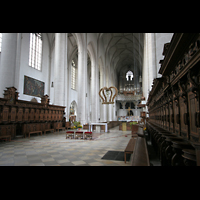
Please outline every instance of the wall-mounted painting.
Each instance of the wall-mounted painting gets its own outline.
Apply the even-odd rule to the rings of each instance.
[[[44,85],[45,83],[40,81],[27,76],[24,76],[24,94],[32,96],[41,97],[45,96],[44,95]]]

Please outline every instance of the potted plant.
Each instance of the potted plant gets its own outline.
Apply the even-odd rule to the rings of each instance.
[[[78,130],[81,130],[82,126],[80,124],[77,126]]]
[[[130,125],[132,130],[132,134],[136,134],[138,130],[138,126],[139,127],[137,122],[135,121],[131,122],[130,121]]]

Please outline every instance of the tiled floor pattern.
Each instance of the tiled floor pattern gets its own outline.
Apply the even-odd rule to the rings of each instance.
[[[102,133],[94,140],[84,140],[66,139],[66,131],[46,134],[47,135],[37,136],[31,135],[30,139],[28,138],[24,138],[13,140],[10,142],[0,142],[0,166],[130,166],[131,162],[126,162],[126,165],[123,161],[103,160],[101,159],[107,151],[124,151],[131,137],[131,131],[120,131],[118,126],[112,129],[111,129],[109,133]]]

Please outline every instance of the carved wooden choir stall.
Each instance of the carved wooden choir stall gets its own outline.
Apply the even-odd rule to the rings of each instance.
[[[63,118],[65,107],[61,106],[49,105],[49,99],[48,94],[41,98],[41,103],[18,100],[18,92],[15,91],[18,90],[14,87],[10,87],[6,89],[8,90],[4,90],[4,98],[0,98],[0,138],[7,138],[12,139],[19,135],[23,135],[25,138],[28,133],[29,137],[33,133],[40,133],[44,132],[44,135],[48,131],[56,131],[56,129],[63,129],[63,125],[65,126],[64,116]]]
[[[159,72],[163,77],[154,79],[153,86],[149,96],[147,104],[149,112],[149,119],[147,123],[147,130],[150,135],[152,143],[158,154],[162,165],[171,166],[194,165],[200,165],[200,130],[199,107],[200,77],[200,33],[175,33],[172,38],[171,42],[164,45],[163,55],[165,56],[164,59],[160,61],[161,66]]]

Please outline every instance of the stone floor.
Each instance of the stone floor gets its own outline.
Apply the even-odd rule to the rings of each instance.
[[[52,133],[48,133],[45,135],[39,136],[35,135],[31,135],[30,138],[22,138],[13,140],[10,142],[4,141],[0,143],[0,166],[129,166],[131,165],[130,161],[125,164],[124,161],[102,160],[103,155],[108,151],[124,151],[131,137],[131,131],[119,131],[119,126],[111,129],[109,133],[103,132],[95,135],[98,135],[94,140],[66,139],[66,131]]]

